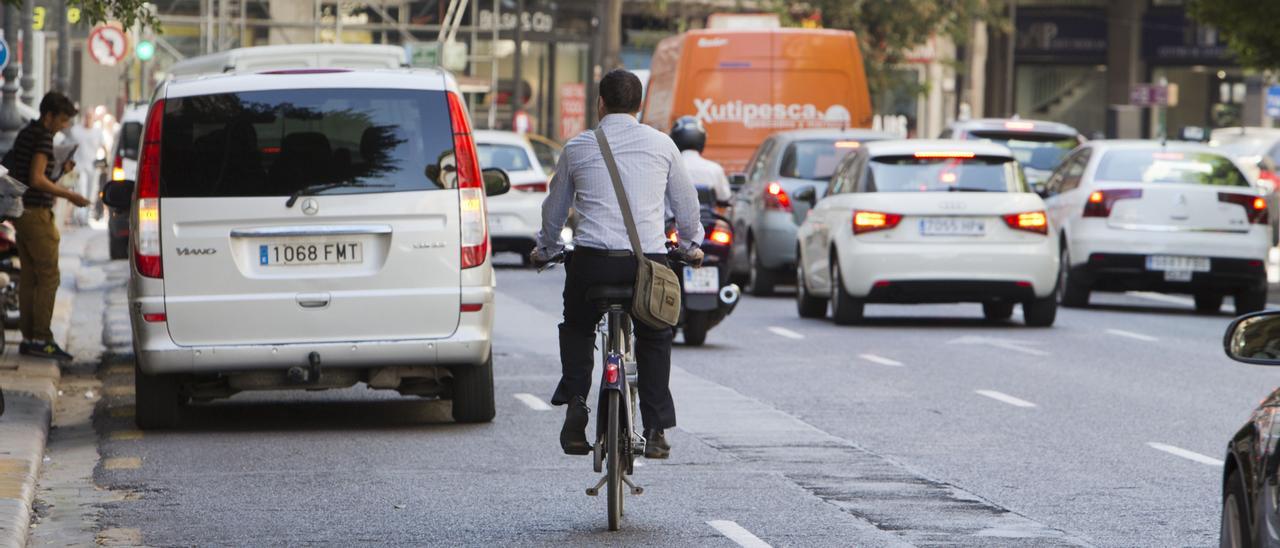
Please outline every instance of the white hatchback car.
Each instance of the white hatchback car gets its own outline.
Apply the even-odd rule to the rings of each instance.
[[[345,388],[362,381],[370,388],[398,390],[402,394],[451,399],[454,418],[461,422],[489,421],[494,415],[491,346],[494,277],[485,214],[485,195],[504,193],[510,184],[501,170],[480,170],[467,112],[454,79],[442,70],[308,70],[209,76],[167,81],[158,89],[144,128],[137,182],[111,185],[104,198],[131,208],[132,268],[129,297],[136,361],[136,418],[141,428],[174,426],[186,401],[225,397],[244,390]]]
[[[494,252],[514,252],[520,255],[525,265],[529,264],[529,253],[535,245],[535,237],[541,226],[541,208],[547,192],[549,179],[529,141],[524,137],[514,132],[489,130],[479,130],[474,133],[479,161],[482,168],[499,168],[508,174],[513,192],[488,201],[489,228]]]
[[[1091,292],[1139,290],[1193,294],[1197,312],[1212,313],[1219,311],[1226,295],[1233,295],[1237,314],[1263,309],[1267,297],[1265,261],[1269,245],[1267,205],[1265,196],[1222,151],[1194,143],[1146,141],[1092,141],[1074,150],[1046,183],[1045,194],[1053,227],[1062,243],[1060,298],[1064,307],[1086,306]]]
[[[1004,146],[976,141],[932,140],[867,142],[838,166],[825,197],[811,211],[798,232],[797,305],[801,317],[823,317],[829,300],[833,319],[841,325],[861,321],[866,303],[926,303],[981,302],[986,319],[1001,320],[1011,317],[1015,304],[1021,304],[1028,326],[1051,326],[1056,316],[1055,285],[1057,278],[1058,243],[1052,236],[1044,202],[1029,189],[1011,151]]]

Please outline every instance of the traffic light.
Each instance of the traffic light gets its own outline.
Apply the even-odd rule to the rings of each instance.
[[[135,47],[135,54],[138,60],[143,61],[148,61],[153,58],[155,51],[155,44],[153,41],[144,39],[139,41]]]

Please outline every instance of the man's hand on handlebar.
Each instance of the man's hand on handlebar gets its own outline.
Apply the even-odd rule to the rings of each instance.
[[[686,264],[695,268],[701,267],[705,254],[699,247],[693,247],[687,250],[682,250],[677,248],[669,250],[668,257],[673,262]]]
[[[530,261],[537,271],[541,272],[558,263],[563,262],[565,252],[561,251],[553,255],[547,256],[543,254],[547,251],[540,248],[535,248],[529,253]]]

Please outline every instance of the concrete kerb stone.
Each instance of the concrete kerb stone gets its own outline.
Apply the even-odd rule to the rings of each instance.
[[[52,408],[61,378],[60,368],[54,362],[19,355],[16,348],[17,337],[7,338],[15,344],[8,345],[0,359],[0,387],[5,393],[6,411],[0,418],[0,548],[20,548],[26,546],[30,526],[32,506],[52,418]],[[73,230],[64,233],[59,264],[63,279],[59,290],[51,327],[57,341],[66,341],[72,317],[77,278],[82,265],[81,259],[92,236],[92,230]]]

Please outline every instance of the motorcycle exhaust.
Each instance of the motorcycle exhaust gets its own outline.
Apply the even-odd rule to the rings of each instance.
[[[741,295],[739,286],[735,284],[729,284],[729,285],[722,287],[719,293],[719,297],[722,303],[729,306],[735,306]]]

